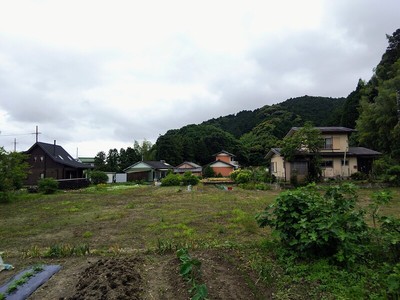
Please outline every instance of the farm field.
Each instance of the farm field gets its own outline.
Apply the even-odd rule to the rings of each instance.
[[[191,255],[201,261],[201,280],[207,285],[209,299],[290,299],[330,297],[330,292],[318,287],[319,278],[314,280],[307,279],[291,280],[277,263],[273,249],[274,245],[269,229],[258,227],[254,217],[277,197],[279,190],[261,191],[248,191],[234,187],[231,192],[212,186],[197,186],[190,192],[184,188],[124,185],[97,186],[78,191],[60,192],[53,195],[31,194],[21,194],[19,198],[11,203],[0,205],[0,251],[4,252],[3,257],[4,261],[15,266],[14,270],[0,272],[0,285],[13,275],[29,266],[37,264],[59,264],[63,268],[29,298],[32,299],[99,299],[106,294],[109,299],[189,299],[189,287],[179,275],[179,262],[175,251],[183,247],[188,248]],[[383,214],[400,216],[399,190],[394,190],[394,199],[389,206],[381,208]],[[360,205],[367,208],[372,190],[363,189],[359,191]]]

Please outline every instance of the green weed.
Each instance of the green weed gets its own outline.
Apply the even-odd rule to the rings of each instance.
[[[85,231],[87,232],[84,232],[82,236],[85,238],[89,238],[93,236],[93,232],[89,231]]]
[[[44,257],[57,258],[73,256],[82,256],[90,254],[89,246],[86,244],[75,246],[67,244],[56,244],[51,246],[50,246],[48,250],[44,253]]]

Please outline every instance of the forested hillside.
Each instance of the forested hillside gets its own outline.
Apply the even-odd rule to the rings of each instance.
[[[246,166],[264,165],[269,163],[263,159],[271,147],[279,146],[281,140],[292,126],[302,126],[306,121],[310,121],[316,126],[343,126],[351,128],[355,128],[359,131],[352,136],[351,143],[355,145],[363,146],[383,152],[389,165],[400,161],[400,130],[398,109],[400,105],[400,99],[396,100],[396,92],[400,90],[400,28],[391,35],[387,35],[388,46],[371,79],[366,81],[360,79],[354,91],[345,98],[337,98],[304,96],[290,99],[276,105],[266,105],[253,111],[245,110],[234,114],[211,119],[200,124],[187,125],[179,129],[170,130],[158,138],[154,146],[146,151],[148,158],[165,160],[174,166],[185,161],[192,161],[204,166],[213,160],[213,154],[223,149],[236,154],[241,165]],[[135,162],[127,159],[131,149],[121,149],[121,162],[124,156],[124,166],[120,165],[118,169]],[[116,149],[112,149],[113,159],[118,160]],[[108,157],[102,157],[107,167]]]
[[[239,161],[244,165],[260,165],[265,164],[264,157],[268,150],[277,144],[293,126],[302,126],[305,121],[310,121],[316,126],[328,126],[339,125],[341,114],[332,112],[341,112],[345,98],[338,99],[334,98],[304,96],[297,98],[289,99],[282,103],[271,106],[267,105],[253,111],[242,111],[237,114],[211,119],[198,125],[189,125],[180,129],[170,130],[164,135],[160,136],[155,145],[158,160],[164,159],[172,164],[178,164],[186,160],[195,162],[203,165],[212,161],[212,155],[222,149],[236,154]]]

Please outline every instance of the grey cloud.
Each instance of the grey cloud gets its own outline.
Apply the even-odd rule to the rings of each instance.
[[[73,53],[39,46],[26,42],[11,40],[0,36],[0,55],[7,58],[7,63],[0,64],[0,106],[8,112],[11,120],[23,122],[39,122],[44,123],[48,122],[73,123],[73,106],[81,100],[80,91],[85,88],[89,88],[101,82],[98,73],[98,64],[93,58],[86,54]]]

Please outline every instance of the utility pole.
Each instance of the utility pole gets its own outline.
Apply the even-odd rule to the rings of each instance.
[[[14,152],[16,152],[16,148],[17,142],[16,138],[14,138]]]
[[[42,133],[38,131],[38,126],[36,126],[36,130],[35,133],[31,133],[36,135],[36,144],[38,141],[38,135]]]

